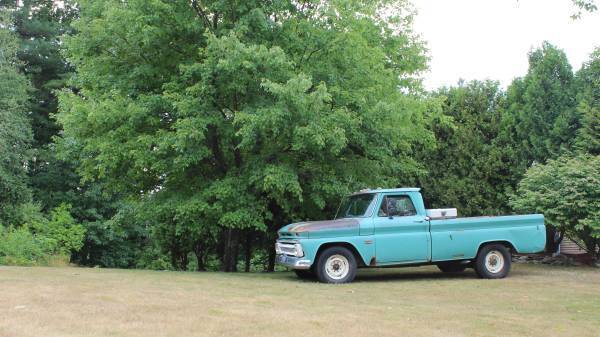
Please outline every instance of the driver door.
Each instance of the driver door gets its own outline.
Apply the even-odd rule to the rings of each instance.
[[[429,246],[428,223],[422,215],[418,215],[410,196],[399,194],[397,195],[387,195],[383,196],[378,212],[374,219],[374,231],[376,247],[376,258],[377,264],[412,263],[425,262],[429,260]]]

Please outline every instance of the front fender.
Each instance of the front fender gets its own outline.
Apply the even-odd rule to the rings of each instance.
[[[351,237],[326,238],[306,239],[298,240],[302,246],[305,255],[304,258],[311,261],[311,266],[316,262],[317,254],[323,245],[351,245],[358,254],[364,264],[368,266],[375,257],[375,244],[373,236],[353,236]]]

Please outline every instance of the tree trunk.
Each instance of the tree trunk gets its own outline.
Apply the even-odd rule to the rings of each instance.
[[[588,234],[588,239],[584,241],[584,243],[588,252],[592,259],[596,262],[600,261],[600,240],[591,237],[591,234]]]
[[[252,233],[253,232],[249,231],[246,235],[245,246],[245,272],[250,272],[251,263],[252,243]]]
[[[187,252],[182,252],[180,255],[181,266],[181,270],[186,271],[187,271],[188,261],[189,263],[188,256]]]
[[[283,211],[279,205],[274,200],[270,200],[269,205],[269,209],[273,216],[270,224],[268,224],[268,230],[266,234],[266,238],[268,255],[267,272],[273,272],[275,269],[275,264],[276,254],[274,249],[277,236],[277,229],[284,223],[283,218]]]
[[[224,234],[225,238],[221,270],[227,272],[233,272],[237,271],[238,247],[239,231],[235,229],[227,229]]]
[[[196,271],[204,271],[206,270],[204,258],[204,250],[202,244],[199,242],[197,242],[194,247],[194,253],[197,259],[197,266]]]
[[[274,248],[273,248],[275,244],[274,240],[270,240],[268,241],[272,243],[268,246],[272,248],[267,251],[269,252],[268,259],[267,272],[273,272],[275,269],[275,260],[276,256]]]

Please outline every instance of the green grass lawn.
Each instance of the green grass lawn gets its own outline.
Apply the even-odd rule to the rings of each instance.
[[[167,272],[105,269],[0,267],[0,336],[304,336],[562,336],[600,336],[600,270],[591,268],[566,268],[537,265],[513,265],[513,271],[508,278],[500,280],[480,280],[471,269],[459,275],[443,275],[435,267],[371,270],[361,271],[354,284],[330,285],[298,280],[292,272],[281,272],[268,274]]]

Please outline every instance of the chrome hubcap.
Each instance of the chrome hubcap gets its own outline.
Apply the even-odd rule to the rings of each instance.
[[[325,271],[328,276],[334,280],[338,280],[342,279],[348,275],[349,271],[349,263],[347,258],[342,255],[337,254],[329,257],[325,264]]]
[[[496,250],[490,250],[492,251],[488,252],[485,258],[485,265],[487,270],[491,273],[498,273],[503,270],[504,264],[505,264],[504,257],[501,252],[500,252]]]

